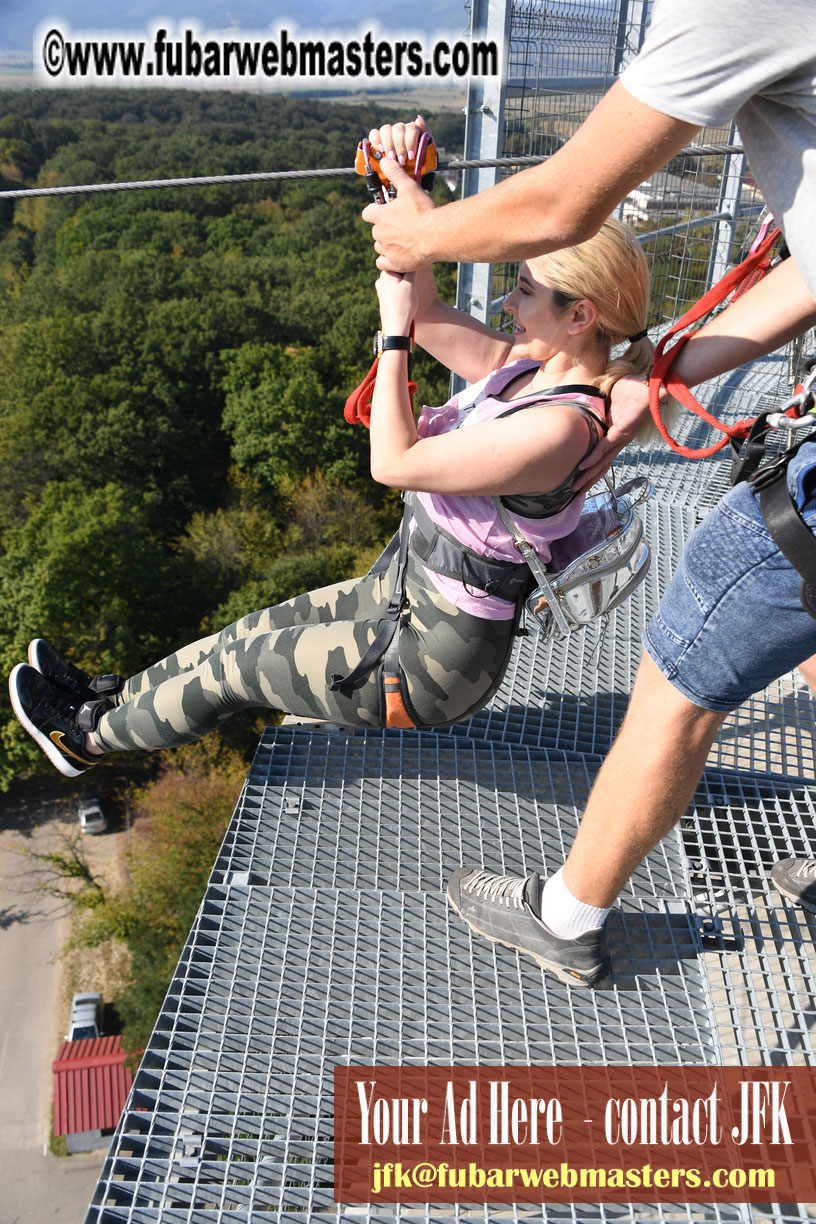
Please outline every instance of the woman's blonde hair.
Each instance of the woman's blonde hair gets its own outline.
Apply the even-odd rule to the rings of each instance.
[[[555,305],[565,310],[572,304],[584,298],[592,302],[598,311],[598,323],[594,334],[606,355],[607,364],[604,374],[597,379],[598,389],[607,397],[617,380],[627,375],[646,376],[652,367],[653,345],[647,336],[630,340],[646,329],[650,287],[648,266],[640,245],[631,231],[615,219],[609,217],[594,236],[581,244],[535,257],[527,262],[555,293]],[[672,398],[662,404],[661,413],[666,426],[672,434],[682,415],[680,405]],[[660,434],[650,419],[638,431],[636,437],[641,446],[660,442]],[[627,346],[616,358],[611,356],[612,349],[626,342]]]
[[[613,218],[608,218],[594,236],[581,244],[528,259],[528,265],[555,291],[557,307],[565,309],[574,302],[587,298],[598,310],[596,337],[607,357],[607,369],[598,381],[599,389],[607,396],[616,381],[627,374],[645,375],[652,365],[653,345],[647,336],[634,340],[628,340],[645,330],[649,299],[649,270],[641,248],[631,231]],[[628,341],[628,346],[618,357],[611,358],[611,349]]]

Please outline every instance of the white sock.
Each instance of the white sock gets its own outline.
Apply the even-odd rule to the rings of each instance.
[[[541,889],[541,919],[550,930],[559,938],[572,939],[587,931],[596,929],[602,926],[611,908],[599,908],[580,901],[571,893],[564,882],[562,874],[562,868],[557,873],[543,882]]]

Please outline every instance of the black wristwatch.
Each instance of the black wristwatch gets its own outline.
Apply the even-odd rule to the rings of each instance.
[[[377,331],[374,338],[374,344],[373,349],[375,358],[383,352],[393,350],[402,350],[410,353],[412,348],[412,341],[410,336],[402,335],[385,335],[381,331]]]

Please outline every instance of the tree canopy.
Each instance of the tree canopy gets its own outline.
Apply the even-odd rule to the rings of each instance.
[[[0,397],[0,655],[7,671],[23,657],[30,636],[46,636],[81,667],[128,672],[252,606],[353,574],[389,534],[395,499],[369,481],[365,430],[344,425],[341,404],[366,371],[377,318],[374,264],[368,229],[359,217],[367,196],[360,178],[325,181],[305,180],[0,201],[0,337],[4,361]],[[250,94],[87,90],[0,93],[0,186],[15,187],[350,165],[357,140],[384,115],[380,109]],[[37,750],[7,713],[0,724],[0,786],[38,759]],[[420,357],[416,369],[425,402],[436,402],[447,393],[447,374]],[[461,116],[434,121],[440,143],[455,150],[461,141]],[[452,268],[440,270],[442,293],[452,296]]]

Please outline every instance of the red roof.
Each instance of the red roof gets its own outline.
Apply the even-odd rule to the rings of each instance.
[[[132,1074],[124,1064],[127,1056],[121,1048],[121,1035],[63,1042],[53,1066],[54,1082],[54,1133],[58,1135],[110,1129],[116,1125],[125,1103],[132,1080]]]

